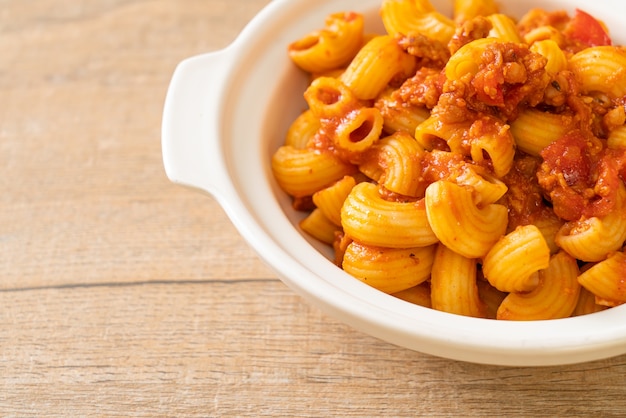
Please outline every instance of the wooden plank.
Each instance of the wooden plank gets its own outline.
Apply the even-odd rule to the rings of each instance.
[[[86,4],[56,0],[41,0],[33,8],[20,1],[7,1],[0,22],[0,49],[4,63],[0,72],[1,119],[0,144],[4,175],[0,177],[0,278],[0,288],[19,288],[67,284],[148,280],[201,280],[214,277],[262,277],[271,274],[245,244],[215,201],[171,184],[164,175],[160,144],[160,124],[165,93],[174,68],[182,58],[226,46],[251,16],[267,2],[260,1],[238,2],[215,31],[210,22],[225,13],[227,1],[99,1]]]
[[[210,280],[202,283],[132,284],[0,292],[0,377],[0,404],[5,415],[28,416],[102,416],[111,415],[142,416],[414,416],[423,415],[454,416],[588,416],[602,410],[602,416],[618,416],[626,406],[626,356],[591,363],[562,367],[526,368],[491,367],[441,359],[392,346],[337,323],[308,305],[277,280],[228,281]]]

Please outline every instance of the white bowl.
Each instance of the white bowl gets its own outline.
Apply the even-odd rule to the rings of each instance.
[[[353,10],[366,14],[366,29],[383,31],[378,12],[380,0],[275,0],[257,15],[230,46],[222,50],[190,58],[180,63],[173,76],[165,104],[162,131],[162,148],[166,173],[172,181],[207,192],[218,200],[240,233],[285,283],[295,291],[330,315],[364,332],[396,345],[447,358],[489,364],[523,366],[569,364],[606,358],[626,352],[626,305],[594,314],[561,320],[514,322],[471,318],[440,312],[408,303],[378,291],[349,276],[329,261],[331,251],[304,236],[296,225],[301,216],[291,209],[290,200],[276,185],[270,169],[271,155],[283,141],[287,126],[305,106],[302,96],[307,80],[292,64],[285,53],[289,43],[322,26],[326,16],[332,12]],[[565,9],[572,13],[577,6],[599,17],[613,30],[613,39],[620,44],[626,44],[626,34],[619,22],[626,14],[626,3],[621,0],[586,1],[547,0],[507,1],[500,2],[503,12],[518,16],[534,6],[550,10]],[[433,5],[442,12],[451,12],[451,0],[432,0]]]

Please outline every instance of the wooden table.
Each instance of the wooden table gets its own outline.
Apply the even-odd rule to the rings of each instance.
[[[97,416],[322,416],[617,416],[626,414],[626,356],[579,365],[530,369],[494,367],[445,360],[392,346],[349,328],[306,304],[275,277],[245,244],[214,200],[171,184],[165,177],[161,159],[160,124],[165,93],[175,65],[185,57],[225,47],[269,0],[0,0],[0,304],[0,417]]]

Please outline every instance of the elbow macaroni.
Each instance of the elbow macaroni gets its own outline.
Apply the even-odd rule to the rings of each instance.
[[[569,69],[580,79],[583,92],[601,92],[606,93],[615,98],[620,98],[626,95],[626,53],[623,49],[610,46],[598,46],[585,49],[573,56],[569,61]]]
[[[335,249],[335,263],[361,282],[408,302],[454,314],[504,320],[545,320],[594,313],[626,302],[626,184],[626,48],[608,45],[586,45],[568,31],[545,24],[531,25],[533,11],[520,21],[501,13],[493,0],[454,0],[452,16],[444,16],[427,0],[382,0],[380,14],[385,32],[363,35],[364,17],[348,11],[329,15],[324,28],[309,34],[288,46],[288,53],[296,66],[310,74],[312,80],[304,93],[307,109],[289,125],[284,144],[274,152],[270,166],[279,187],[294,198],[294,207],[310,212],[298,223],[302,231]],[[584,138],[584,148],[563,147],[568,152],[546,152],[573,132]]]
[[[415,68],[415,58],[404,51],[391,35],[382,35],[375,37],[364,45],[340,77],[341,81],[361,100],[375,99],[385,88],[391,79],[400,74],[410,74]]]
[[[487,20],[492,24],[492,28],[488,36],[504,41],[517,43],[521,42],[520,36],[517,29],[516,24],[513,19],[506,15],[498,13],[494,13],[487,16]]]
[[[326,28],[316,31],[289,45],[288,50],[289,56],[301,69],[313,73],[319,73],[333,70],[349,63],[359,50],[363,39],[363,31],[364,21],[361,15],[354,13],[336,13],[329,16],[326,20]]]
[[[432,40],[447,44],[454,34],[455,29],[455,25],[453,21],[435,10],[428,0],[383,0],[381,7],[381,15],[383,23],[388,33],[392,36],[400,34],[408,35],[412,33],[420,33],[425,35]]]
[[[378,186],[367,182],[358,184],[353,188],[343,204],[341,212],[341,223],[346,234],[357,241],[368,245],[393,248],[407,248],[427,246],[439,242],[426,216],[426,208],[422,200],[414,202],[388,201],[379,194]]]
[[[540,230],[535,225],[524,225],[517,228],[499,240],[491,248],[483,260],[483,274],[492,286],[503,292],[526,292],[531,291],[538,286],[538,278],[536,273],[547,268],[549,264],[550,250]]]
[[[433,308],[446,312],[475,317],[487,317],[487,305],[480,299],[477,282],[477,266],[475,260],[466,257],[452,250],[440,243],[437,247],[431,275],[431,299]]]
[[[610,254],[606,259],[592,266],[578,277],[578,281],[581,285],[595,296],[595,301],[597,305],[614,306],[626,302],[626,288],[624,285],[624,279],[626,276],[626,255],[623,251]]]
[[[576,260],[563,251],[553,256],[550,261],[548,268],[539,272],[538,285],[531,292],[511,292],[502,302],[497,311],[497,319],[512,320],[541,320],[565,318],[571,316],[577,305],[580,292],[580,286],[577,279],[579,273]]]
[[[389,191],[406,196],[415,197],[423,196],[425,188],[421,176],[422,166],[419,162],[420,156],[424,151],[409,134],[402,132],[397,132],[381,140],[363,163],[359,165],[359,170],[369,177],[375,180]]]
[[[418,285],[424,282],[430,277],[434,256],[435,246],[408,248],[386,248],[370,246],[353,241],[346,249],[342,263],[342,268],[348,273],[373,287],[386,293],[396,293]]]
[[[439,241],[457,253],[469,258],[479,258],[485,256],[490,249],[500,238],[505,233],[507,224],[507,207],[497,204],[490,204],[480,208],[474,203],[471,189],[446,181],[437,181],[428,186],[425,193],[426,216],[430,225]]]

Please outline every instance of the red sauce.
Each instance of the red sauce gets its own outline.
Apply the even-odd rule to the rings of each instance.
[[[581,218],[600,217],[607,215],[615,206],[617,190],[621,181],[620,176],[620,170],[624,172],[624,162],[626,150],[610,150],[604,147],[602,141],[579,130],[573,130],[544,149],[541,154],[544,161],[537,173],[539,183],[547,197],[552,203],[555,213],[563,219],[573,221]]]

